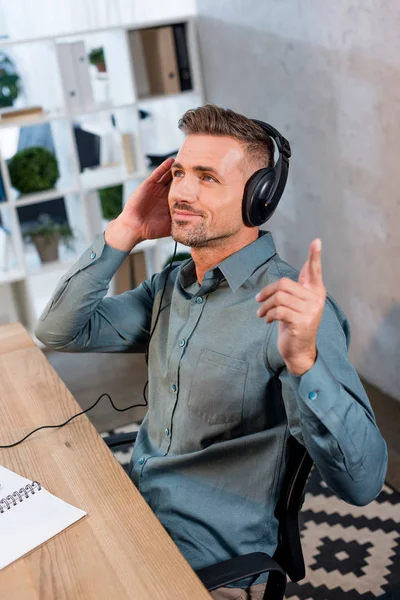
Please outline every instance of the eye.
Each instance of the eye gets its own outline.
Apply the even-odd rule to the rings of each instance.
[[[178,169],[176,169],[173,173],[173,178],[180,177],[184,175],[183,171]]]
[[[213,177],[210,175],[204,174],[202,178],[204,181],[211,182],[211,181],[213,182],[217,182],[217,180]]]

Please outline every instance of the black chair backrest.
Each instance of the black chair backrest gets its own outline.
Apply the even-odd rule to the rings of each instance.
[[[300,536],[298,516],[304,500],[304,488],[313,465],[313,461],[306,450],[294,437],[290,436],[288,440],[288,463],[280,497],[275,510],[275,515],[279,521],[278,546],[274,558],[291,579],[295,583],[305,577],[305,568]]]

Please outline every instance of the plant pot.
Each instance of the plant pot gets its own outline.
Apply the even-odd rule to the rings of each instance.
[[[37,235],[32,238],[32,240],[39,254],[42,263],[46,263],[56,261],[59,259],[58,248],[59,239],[57,235],[54,235],[50,238],[46,238],[41,235]]]
[[[98,71],[99,72],[103,73],[107,72],[106,66],[105,62],[98,62],[100,63],[96,63],[96,67]]]

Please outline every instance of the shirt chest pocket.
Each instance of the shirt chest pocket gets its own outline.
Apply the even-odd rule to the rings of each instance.
[[[190,389],[188,407],[210,425],[240,422],[242,415],[244,394],[248,365],[246,361],[230,357],[204,348],[201,353],[194,373]]]

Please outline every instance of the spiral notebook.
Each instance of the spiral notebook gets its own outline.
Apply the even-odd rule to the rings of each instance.
[[[67,503],[50,493],[38,482],[27,479],[4,467],[0,466],[0,570],[47,541],[65,529],[85,516],[86,512]]]

